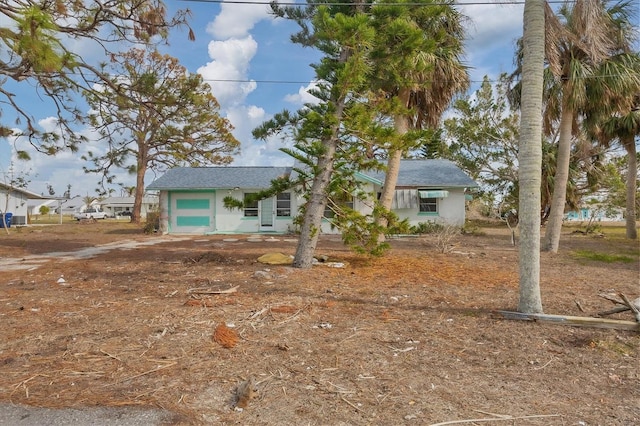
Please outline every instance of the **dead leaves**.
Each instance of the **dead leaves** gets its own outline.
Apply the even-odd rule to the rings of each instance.
[[[219,344],[225,348],[231,348],[235,347],[239,339],[239,337],[236,331],[224,324],[219,324],[216,328],[212,337],[214,342]]]

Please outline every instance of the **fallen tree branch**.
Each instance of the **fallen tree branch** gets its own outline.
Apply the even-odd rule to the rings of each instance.
[[[619,295],[623,300],[628,307],[633,313],[636,320],[636,322],[640,323],[640,311],[636,305],[636,302],[639,306],[640,304],[640,299],[637,299],[632,302],[628,299],[626,295],[625,295],[621,293]]]
[[[560,417],[560,414],[553,414],[549,415],[539,415],[517,416],[509,416],[509,415],[491,418],[486,418],[470,419],[449,421],[438,423],[432,424],[429,426],[440,426],[456,424],[461,424],[468,423],[500,421],[512,420],[529,419],[537,418]]]
[[[239,286],[235,286],[230,288],[221,290],[219,289],[212,289],[207,287],[193,288],[187,290],[188,295],[189,294],[228,294],[237,292],[237,290]]]
[[[625,305],[625,304],[622,300],[618,299],[614,296],[610,294],[603,293],[599,293],[598,296],[610,301],[614,303],[615,304]]]
[[[492,311],[496,314],[506,319],[549,322],[561,325],[565,325],[581,327],[587,327],[613,329],[621,330],[640,331],[640,323],[630,321],[599,318],[557,315],[543,314],[530,314],[508,311]]]
[[[611,315],[618,313],[624,312],[629,310],[629,308],[624,306],[620,306],[622,307],[617,307],[613,309],[604,311],[597,312],[595,315],[599,317]]]
[[[627,311],[631,311],[634,315],[636,322],[640,323],[640,298],[630,301],[626,295],[622,293],[618,293],[619,299],[612,295],[602,293],[598,295],[612,302],[617,305],[621,305],[613,309],[605,311],[599,312],[595,315],[601,316],[605,316],[623,312]]]
[[[346,403],[352,407],[357,411],[360,412],[364,412],[363,410],[354,404],[347,400],[344,396],[340,395],[340,398]]]
[[[121,379],[116,380],[114,383],[110,383],[103,386],[104,387],[110,386],[122,383],[133,379],[147,375],[176,365],[179,364],[176,362],[171,362],[171,363],[161,366],[159,366],[153,369],[134,375]]]

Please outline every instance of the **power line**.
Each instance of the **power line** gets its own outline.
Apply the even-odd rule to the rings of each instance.
[[[276,84],[302,84],[307,85],[314,82],[318,80],[308,80],[304,81],[302,80],[298,81],[294,80],[268,80],[246,79],[223,79],[203,78],[202,80],[205,82],[236,83],[253,83]],[[621,75],[591,75],[593,76],[581,77],[579,79],[590,80],[617,77]],[[470,83],[482,83],[486,80],[480,79],[482,80],[469,80]],[[490,83],[497,83],[499,80],[489,78],[487,81]],[[519,81],[519,77],[513,80],[515,81]]]
[[[455,6],[478,5],[524,5],[526,0],[519,0],[483,1],[479,1],[457,2],[453,3],[443,2],[434,2],[430,3],[418,2],[392,3],[394,2],[376,4],[387,6]],[[183,2],[225,4],[241,5],[245,4],[252,5],[269,5],[271,2],[251,0],[246,1],[238,0],[179,0]],[[329,2],[316,3],[312,6],[355,6],[354,2]],[[300,7],[311,6],[307,3],[286,2],[276,2],[281,6],[295,6]],[[559,0],[548,0],[547,3],[554,4],[574,3],[576,0],[571,1]]]
[[[254,83],[277,84],[305,84],[307,85],[317,80],[300,81],[290,80],[267,80],[245,79],[213,79],[203,78],[203,82],[210,82],[233,83]],[[470,80],[470,83],[481,83],[485,80]],[[496,80],[489,79],[489,82],[498,82]]]
[[[202,80],[206,82],[223,82],[234,83],[251,83],[256,82],[254,83],[277,84],[309,84],[310,81],[280,80],[267,80],[245,79],[211,79],[203,78]]]

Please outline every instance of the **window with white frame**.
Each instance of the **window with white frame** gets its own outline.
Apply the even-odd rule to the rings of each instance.
[[[258,217],[258,211],[259,201],[255,199],[251,199],[252,196],[255,196],[255,193],[244,193],[244,197],[243,201],[244,205],[244,217]]]
[[[276,216],[281,217],[291,217],[291,192],[286,192],[277,194],[276,199]]]

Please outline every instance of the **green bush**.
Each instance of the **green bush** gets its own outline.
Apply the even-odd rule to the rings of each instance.
[[[461,233],[465,235],[470,235],[481,236],[486,235],[486,234],[478,224],[474,222],[467,221],[461,230]]]
[[[444,227],[442,225],[435,222],[429,221],[427,222],[421,222],[411,227],[410,230],[412,234],[432,234],[441,231]]]
[[[159,213],[157,212],[148,212],[146,218],[146,222],[144,228],[144,233],[149,234],[157,232],[159,229]]]

